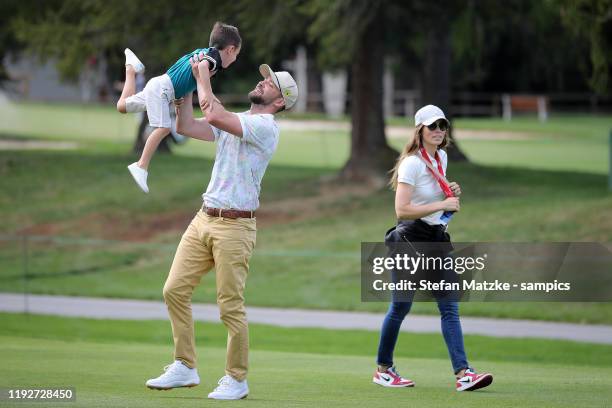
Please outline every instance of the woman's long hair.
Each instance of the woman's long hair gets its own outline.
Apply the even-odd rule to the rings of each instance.
[[[398,181],[398,170],[400,165],[404,158],[416,154],[423,145],[422,136],[423,138],[423,129],[424,125],[420,123],[420,125],[416,127],[413,137],[405,146],[396,162],[395,167],[389,172],[392,174],[389,183],[390,187],[395,191],[397,189]],[[438,149],[445,148],[448,144],[448,129],[445,133],[444,138],[442,142],[438,147]]]

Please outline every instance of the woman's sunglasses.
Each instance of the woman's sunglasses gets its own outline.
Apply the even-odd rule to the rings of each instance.
[[[446,131],[448,128],[449,127],[447,122],[445,120],[441,119],[429,125],[427,125],[427,128],[431,131],[437,130],[435,129],[438,128],[442,131]]]

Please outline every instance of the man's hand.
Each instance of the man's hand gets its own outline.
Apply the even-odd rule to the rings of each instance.
[[[457,197],[461,195],[461,190],[459,184],[455,182],[450,182],[449,185],[450,188],[456,197]]]
[[[173,102],[177,116],[177,118],[180,114],[180,109],[184,102],[184,98],[180,98],[178,99],[174,99]]]
[[[214,95],[211,97],[205,95],[199,100],[200,104],[200,108],[204,111],[206,112],[210,112],[213,110],[215,102],[216,103],[221,104],[221,103]]]

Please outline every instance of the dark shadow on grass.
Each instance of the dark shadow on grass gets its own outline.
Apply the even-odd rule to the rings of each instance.
[[[105,273],[112,269],[120,267],[128,267],[137,263],[138,259],[123,262],[101,265],[97,265],[84,268],[79,268],[51,274],[47,273],[30,273],[18,275],[11,275],[4,277],[0,277],[0,281],[14,281],[26,279],[28,280],[43,279],[52,279],[70,276],[79,276],[100,273]]]

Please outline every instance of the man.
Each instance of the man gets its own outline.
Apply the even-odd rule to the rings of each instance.
[[[249,267],[248,263],[256,240],[255,211],[259,205],[260,184],[268,164],[278,144],[279,130],[274,118],[275,113],[295,106],[298,94],[297,84],[288,72],[275,72],[267,65],[261,65],[259,69],[264,79],[248,94],[251,104],[250,110],[242,113],[229,113],[215,97],[210,87],[209,71],[194,59],[192,65],[204,118],[194,120],[191,94],[177,104],[177,131],[185,136],[217,143],[216,157],[209,185],[203,197],[203,207],[196,215],[182,237],[163,291],[163,295],[169,311],[175,346],[174,363],[168,366],[160,377],[147,381],[148,388],[165,389],[198,385],[193,321],[191,311],[192,292],[204,274],[214,267],[216,271],[217,302],[219,306],[221,319],[228,330],[228,338],[225,375],[219,381],[219,386],[207,396],[214,399],[241,399],[248,395],[247,375],[249,342],[243,295]]]

